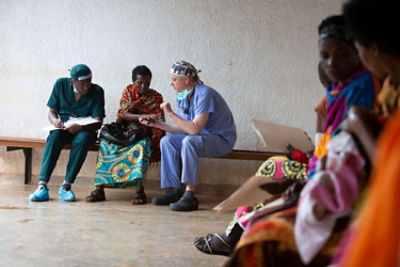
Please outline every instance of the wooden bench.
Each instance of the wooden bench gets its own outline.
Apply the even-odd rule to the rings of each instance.
[[[27,138],[11,137],[0,137],[0,146],[6,146],[6,151],[11,151],[18,150],[22,149],[24,153],[25,157],[25,162],[24,183],[27,184],[31,182],[32,172],[32,148],[44,148],[46,140],[40,139]],[[270,156],[283,155],[283,153],[269,152],[260,151],[238,150],[233,150],[232,152],[226,155],[216,158],[221,159],[248,160],[252,160],[263,161],[267,160]],[[98,151],[99,145],[97,143],[88,150],[93,151]],[[67,146],[63,149],[70,149],[70,146]]]

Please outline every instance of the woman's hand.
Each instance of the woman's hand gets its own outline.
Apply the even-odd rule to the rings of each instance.
[[[173,113],[172,109],[169,102],[165,102],[161,104],[160,103],[160,107],[165,111],[163,112],[169,116],[172,114],[170,113]]]
[[[161,121],[155,116],[150,114],[144,114],[140,116],[138,120],[139,120],[139,123],[148,127],[152,127],[159,128],[160,124]]]
[[[379,122],[378,118],[374,113],[369,110],[360,107],[354,106],[349,110],[347,119],[342,122],[341,126],[343,130],[353,134],[356,136],[369,156],[370,160],[372,159],[375,151],[375,142],[379,135],[383,125]]]
[[[313,209],[313,213],[315,217],[319,220],[322,220],[323,218],[331,213],[322,203],[318,202],[314,205]],[[326,188],[330,193],[333,196],[335,196],[335,188],[333,183],[331,179],[328,175],[324,174],[326,175],[321,176],[320,180],[319,181],[319,185]]]

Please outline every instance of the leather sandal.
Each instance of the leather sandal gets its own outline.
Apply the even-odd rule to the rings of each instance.
[[[143,192],[136,192],[132,201],[133,206],[134,205],[138,205],[147,204],[147,197],[145,193]]]
[[[215,233],[216,234],[208,234],[208,235],[204,237],[200,237],[195,239],[194,244],[198,250],[204,253],[214,255],[219,255],[228,256],[232,253],[232,248],[219,234]],[[218,242],[216,244],[214,241],[212,246],[211,244],[211,240],[216,241]]]
[[[95,190],[90,193],[90,196],[87,196],[86,199],[87,202],[95,202],[104,201],[106,200],[105,195],[105,194],[104,190],[95,189]]]

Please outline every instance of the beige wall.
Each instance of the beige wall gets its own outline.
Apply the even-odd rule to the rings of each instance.
[[[2,0],[0,4],[0,37],[0,136],[44,137],[48,134],[41,129],[48,125],[46,104],[54,82],[59,77],[68,75],[67,69],[78,63],[86,63],[92,68],[93,80],[105,89],[107,122],[114,121],[122,89],[130,82],[131,69],[138,64],[146,64],[153,72],[152,87],[162,93],[165,100],[175,104],[173,89],[169,85],[168,74],[169,68],[174,61],[183,58],[202,70],[201,79],[222,93],[233,112],[238,130],[237,148],[263,150],[263,145],[248,125],[252,117],[303,128],[313,137],[315,118],[312,110],[323,94],[317,75],[316,67],[318,59],[317,42],[317,26],[322,18],[340,11],[342,1],[322,0],[201,0],[156,1],[94,0],[90,1],[72,0],[12,0]],[[204,183],[221,184],[227,183],[239,184],[256,171],[259,162],[202,160],[199,180]],[[0,174],[17,174],[23,172],[23,152],[5,152],[5,147],[0,147]],[[93,177],[96,158],[95,152],[90,154],[79,176]],[[34,150],[34,176],[39,173],[42,150]],[[68,155],[66,151],[55,171],[55,175],[63,175]],[[159,170],[157,166],[149,171],[149,179],[159,179]]]

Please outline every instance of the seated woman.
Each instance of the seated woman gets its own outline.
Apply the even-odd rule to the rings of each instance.
[[[383,132],[379,136],[375,150],[371,148],[371,154],[375,156],[368,193],[360,211],[357,216],[354,230],[348,239],[340,260],[336,262],[339,266],[400,266],[399,254],[400,248],[400,219],[398,206],[400,194],[400,159],[399,155],[400,143],[399,135],[400,131],[400,41],[397,33],[399,2],[390,0],[351,0],[344,7],[343,12],[349,27],[354,34],[357,48],[366,67],[379,77],[386,78],[379,99],[381,103],[383,114],[390,116],[384,126]],[[359,132],[358,124],[353,122],[350,126],[350,132]],[[362,120],[369,129],[370,119]],[[384,14],[378,19],[370,19],[377,14]],[[373,144],[375,134],[371,134],[369,138]]]
[[[316,148],[307,177],[308,181],[313,178],[317,166],[321,166],[328,152],[328,145],[340,123],[346,116],[351,106],[360,106],[372,109],[374,102],[375,94],[374,79],[363,67],[353,44],[352,38],[341,16],[333,16],[324,20],[319,27],[319,39],[320,61],[325,73],[334,81],[327,89],[327,115],[323,135]],[[262,217],[251,223],[237,245],[227,265],[232,266],[241,266],[248,262],[261,265],[294,266],[303,266],[304,264],[300,257],[294,236],[294,225],[298,208],[294,207],[271,215]],[[333,233],[309,264],[317,266],[328,264],[337,247],[338,241],[348,222],[348,217],[338,220]]]
[[[270,158],[261,166],[256,175],[271,177],[274,181],[279,182],[283,177],[293,179],[300,181],[311,177],[314,171],[316,160],[323,157],[327,154],[326,146],[338,125],[346,115],[350,106],[355,105],[372,108],[374,101],[375,90],[374,85],[375,80],[371,76],[362,66],[353,43],[351,36],[347,30],[343,18],[339,17],[330,17],[323,21],[319,27],[320,39],[319,41],[321,58],[319,71],[320,79],[323,84],[333,82],[328,89],[326,100],[322,100],[322,105],[326,101],[326,107],[320,106],[316,109],[317,113],[326,116],[325,123],[322,133],[318,139],[317,147],[312,158],[311,169],[305,158],[301,162],[279,158]],[[238,209],[234,219],[229,225],[225,233],[207,236],[195,239],[195,245],[200,251],[211,254],[216,254],[229,255],[235,246],[248,222],[242,223],[237,223],[242,215],[260,208],[269,202],[267,201],[252,207],[243,207]],[[309,174],[305,173],[307,168],[309,168]],[[272,172],[271,170],[281,170]]]
[[[149,163],[160,161],[160,139],[165,135],[164,131],[157,128],[151,128],[151,134],[132,145],[126,147],[113,144],[105,140],[101,141],[97,162],[95,183],[96,189],[85,199],[89,202],[104,201],[105,197],[104,188],[121,188],[138,187],[131,204],[144,204],[148,202],[144,190],[144,183]],[[132,78],[133,84],[127,86],[122,95],[118,112],[117,122],[126,124],[128,130],[128,134],[133,133],[133,129],[148,127],[139,124],[139,119],[153,116],[164,121],[164,113],[160,105],[163,101],[161,94],[149,88],[152,76],[151,72],[145,65],[141,65],[134,68],[132,72]],[[148,132],[146,128],[143,132]]]

